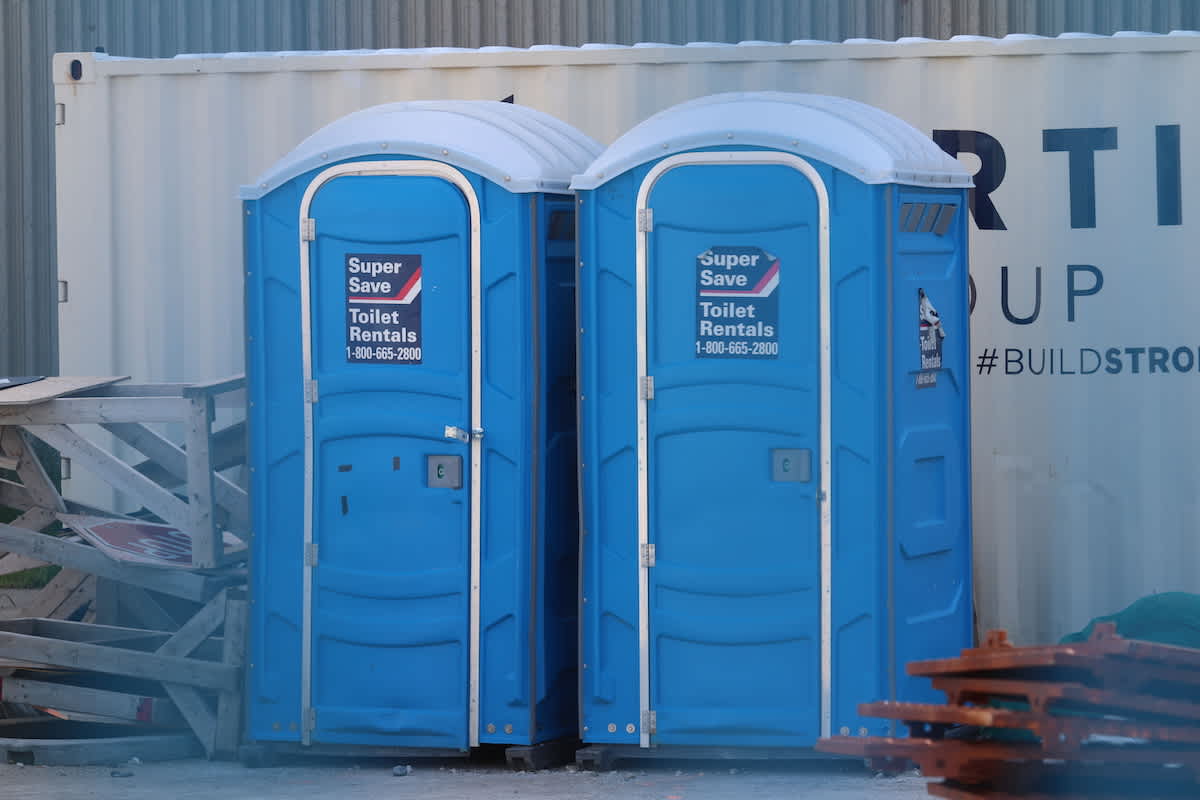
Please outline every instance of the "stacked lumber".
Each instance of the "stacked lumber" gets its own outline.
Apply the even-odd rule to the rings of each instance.
[[[94,621],[96,614],[96,577],[75,569],[61,569],[38,590],[22,590],[0,589],[0,618],[19,616],[66,620]],[[0,578],[16,575],[27,571],[49,566],[46,562],[16,553],[4,553],[0,558]],[[65,536],[64,541],[75,542],[82,541],[79,536]],[[26,595],[19,601],[12,601],[12,595]]]
[[[1194,798],[1200,795],[1200,650],[1125,639],[1109,624],[1097,624],[1089,641],[1069,645],[1014,647],[1003,631],[990,631],[983,647],[963,650],[959,658],[910,663],[907,673],[931,679],[933,687],[946,695],[946,704],[879,702],[860,705],[862,716],[893,719],[907,726],[908,738],[839,736],[819,740],[817,750],[861,757],[881,772],[898,772],[913,762],[927,777],[943,779],[928,786],[930,795],[957,800],[972,798]]]
[[[235,756],[240,743],[243,667],[247,609],[244,541],[249,537],[249,505],[246,490],[223,472],[244,463],[244,424],[235,422],[223,431],[212,431],[218,404],[238,410],[241,376],[205,384],[122,384],[120,378],[54,377],[0,391],[0,509],[16,518],[0,525],[0,573],[48,565],[61,568],[38,593],[24,591],[0,611],[0,718],[13,709],[17,718],[0,721],[0,763],[17,759],[36,764],[104,763],[134,755],[144,759],[188,756],[198,750],[211,757]],[[87,471],[142,509],[131,515],[85,505],[62,496],[37,448]],[[108,434],[147,458],[133,465],[109,450]],[[182,422],[185,442],[176,445],[149,425]],[[85,436],[72,426],[100,426],[104,437]]]

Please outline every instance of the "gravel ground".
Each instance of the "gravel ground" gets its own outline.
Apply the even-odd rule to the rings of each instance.
[[[313,800],[373,800],[410,797],[425,800],[498,800],[504,798],[603,800],[776,800],[890,798],[909,800],[926,797],[925,780],[913,774],[890,778],[872,776],[859,762],[812,761],[786,764],[759,762],[621,762],[615,771],[600,773],[579,772],[572,766],[533,773],[513,773],[499,761],[413,761],[411,775],[393,776],[394,761],[323,759],[294,761],[264,769],[248,769],[236,763],[195,760],[100,767],[59,767],[0,765],[0,795],[6,800],[201,800],[281,800],[286,797]]]

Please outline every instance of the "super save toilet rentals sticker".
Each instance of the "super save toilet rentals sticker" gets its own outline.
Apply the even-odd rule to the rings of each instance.
[[[348,362],[363,363],[422,364],[422,336],[421,313],[422,266],[421,255],[365,254],[346,254],[345,259],[346,310],[346,357]]]
[[[698,358],[749,358],[772,359],[778,357],[778,291],[780,276],[780,260],[758,247],[713,246],[697,256],[697,291],[695,351]]]

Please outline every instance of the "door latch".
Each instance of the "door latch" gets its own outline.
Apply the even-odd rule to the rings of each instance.
[[[482,439],[485,431],[480,427],[472,428],[469,433],[466,429],[456,426],[446,425],[444,429],[444,438],[458,441],[464,443],[468,443],[473,439]]]

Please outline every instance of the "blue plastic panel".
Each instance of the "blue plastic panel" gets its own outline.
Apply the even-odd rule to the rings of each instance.
[[[312,245],[319,390],[315,484],[320,561],[314,575],[314,700],[318,710],[315,741],[429,747],[466,747],[469,453],[466,445],[442,438],[444,425],[469,426],[469,228],[463,195],[442,180],[421,177],[359,176],[336,179],[316,195],[317,241]],[[480,734],[483,742],[532,743],[575,729],[576,534],[574,457],[573,310],[573,204],[567,198],[515,194],[468,174],[481,209],[483,441],[480,602]],[[299,203],[311,172],[246,205],[247,345],[254,529],[247,729],[251,740],[299,741],[304,440],[299,281]],[[421,255],[421,363],[348,363],[347,254]],[[463,457],[463,488],[428,487],[427,455]]]
[[[648,404],[649,540],[656,545],[657,564],[650,572],[649,614],[651,707],[656,711],[658,744],[782,746],[813,743],[819,732],[820,621],[819,588],[820,540],[817,492],[820,485],[819,388],[818,215],[816,195],[807,178],[791,167],[771,165],[698,165],[673,168],[655,182],[647,203],[654,209],[654,230],[648,237],[648,370],[655,380],[655,397]],[[813,454],[808,481],[775,481],[771,470],[774,449],[806,449]]]
[[[697,247],[692,240],[713,231],[782,237],[807,210],[804,192],[782,185],[754,193],[753,166],[727,184],[680,186],[673,197],[655,192],[650,260],[650,366],[656,397],[650,404],[651,534],[658,565],[651,569],[651,707],[659,717],[655,744],[811,745],[816,737],[818,629],[816,597],[806,607],[800,581],[775,585],[739,614],[746,575],[780,576],[815,558],[819,529],[794,524],[795,538],[770,541],[771,517],[801,516],[812,495],[771,510],[769,493],[794,491],[804,483],[772,482],[772,448],[810,448],[800,432],[775,422],[805,415],[806,394],[778,373],[788,358],[722,357],[696,358],[696,285],[683,286],[679,274],[696,281],[696,255],[717,239]],[[916,222],[915,241],[900,226],[901,186],[872,186],[813,161],[830,196],[831,463],[831,733],[886,734],[889,723],[858,716],[857,704],[890,696],[915,697],[904,663],[950,652],[971,644],[966,371],[966,247],[962,213],[949,224]],[[637,385],[636,356],[635,198],[652,161],[580,195],[581,470],[583,493],[581,734],[586,741],[636,744],[640,738],[636,439]],[[913,372],[919,368],[917,286],[927,287],[948,322],[943,369],[934,388],[917,389]],[[794,633],[808,623],[814,652],[761,655],[748,641],[774,624],[767,648],[809,640]],[[795,329],[816,313],[789,307],[780,317],[780,348]],[[772,708],[748,726],[734,718],[768,694]],[[780,300],[789,303],[795,282],[781,258]],[[963,203],[964,190],[936,193],[941,203]],[[709,591],[678,591],[697,576],[709,582]],[[812,442],[813,479],[819,478],[819,446]],[[723,368],[738,377],[712,383]],[[676,715],[676,706],[697,709],[691,717]],[[789,392],[802,396],[798,402],[773,399]],[[676,564],[681,543],[688,568]],[[728,424],[744,408],[745,422]],[[757,462],[743,453],[758,448]],[[925,436],[932,425],[941,439]]]
[[[315,539],[321,557],[314,571],[312,667],[316,741],[375,745],[461,747],[467,746],[470,566],[469,473],[459,489],[429,488],[426,461],[430,455],[455,455],[469,462],[469,445],[443,437],[445,425],[470,426],[469,218],[466,200],[457,188],[440,178],[407,176],[344,176],[321,186],[309,210],[318,230],[312,253],[313,376],[319,383],[319,402],[313,404]],[[403,325],[362,322],[377,319],[404,319]],[[372,362],[356,361],[367,351]]]
[[[897,699],[911,701],[933,701],[941,698],[924,679],[908,677],[903,666],[910,660],[953,657],[973,640],[970,492],[969,413],[969,321],[965,199],[962,191],[937,192],[905,188],[895,192],[894,380],[895,384],[895,604]],[[944,336],[926,333],[926,340],[941,342],[941,367],[934,370],[922,360],[920,299],[922,291],[937,314]],[[918,388],[917,375],[934,373],[936,384]]]

